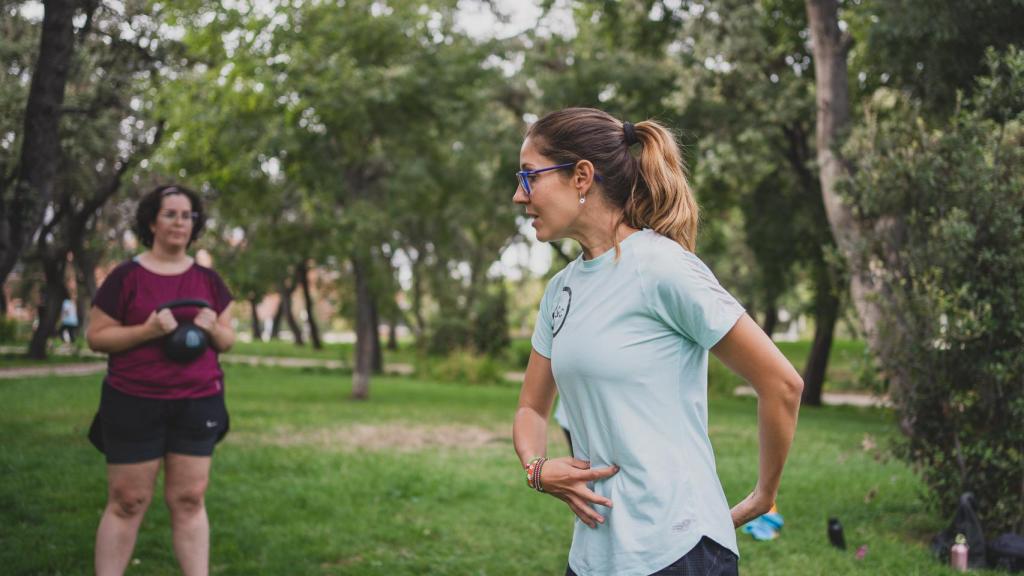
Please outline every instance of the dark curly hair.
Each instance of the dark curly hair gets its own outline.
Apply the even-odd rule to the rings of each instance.
[[[195,241],[204,230],[205,220],[205,212],[200,197],[195,191],[180,185],[163,185],[156,188],[145,195],[140,201],[136,211],[135,231],[144,246],[152,248],[154,240],[153,232],[150,228],[155,222],[164,198],[171,195],[179,194],[184,195],[189,199],[192,211],[195,215],[191,234],[188,245]]]

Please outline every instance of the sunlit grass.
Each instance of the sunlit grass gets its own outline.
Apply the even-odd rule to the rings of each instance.
[[[515,386],[480,387],[401,378],[375,378],[367,403],[348,400],[350,380],[347,374],[266,368],[228,367],[226,384],[233,431],[217,451],[208,497],[214,574],[562,574],[571,537],[572,515],[559,500],[527,490],[508,436],[518,391]],[[759,544],[740,534],[744,574],[947,574],[930,556],[924,543],[946,523],[921,504],[921,484],[906,466],[889,458],[884,449],[896,430],[888,412],[874,409],[828,408],[804,411],[777,503],[787,522],[780,539]],[[0,418],[0,458],[1,566],[10,574],[90,574],[94,533],[106,496],[103,458],[86,442],[85,433],[98,401],[99,377],[0,380],[5,407]],[[755,400],[745,398],[713,398],[710,419],[720,475],[731,502],[741,498],[755,483],[757,464]],[[166,510],[158,496],[147,515],[134,556],[140,561],[129,574],[176,574]],[[826,543],[826,518],[835,515],[843,521],[850,550],[840,553]],[[419,436],[434,428],[449,432],[410,449]],[[565,453],[561,438],[552,431],[552,452]],[[855,561],[853,549],[867,544],[867,558]],[[462,431],[479,440],[469,444]]]

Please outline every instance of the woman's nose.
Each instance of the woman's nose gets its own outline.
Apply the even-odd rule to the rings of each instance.
[[[514,203],[521,204],[527,204],[530,200],[529,196],[527,196],[521,184],[518,184],[512,199]]]

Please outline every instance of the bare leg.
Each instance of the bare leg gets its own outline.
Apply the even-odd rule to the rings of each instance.
[[[211,458],[169,453],[166,457],[165,482],[165,496],[167,504],[170,509],[175,552],[184,576],[207,576],[209,566],[209,527],[204,498],[208,483],[211,464]]]
[[[154,484],[160,465],[160,459],[146,462],[130,464],[108,464],[108,500],[97,532],[95,552],[95,568],[97,576],[120,576],[125,571],[134,548],[139,527],[152,497]]]

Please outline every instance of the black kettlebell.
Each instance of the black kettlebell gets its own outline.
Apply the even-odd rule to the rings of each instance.
[[[180,322],[174,331],[165,337],[163,347],[165,354],[170,360],[180,363],[189,363],[200,357],[209,345],[209,337],[207,332],[190,322]],[[181,299],[165,303],[158,307],[157,311],[182,307],[211,308],[210,303],[200,299]]]

